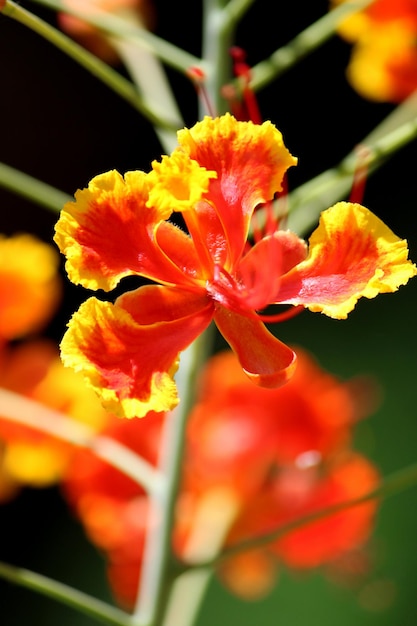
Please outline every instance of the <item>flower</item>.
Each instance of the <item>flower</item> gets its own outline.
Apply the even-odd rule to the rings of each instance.
[[[369,413],[375,402],[374,387],[359,379],[343,381],[323,370],[308,352],[297,348],[298,368],[288,384],[277,389],[255,387],[243,373],[235,355],[230,351],[221,352],[208,361],[199,379],[196,402],[187,422],[182,479],[176,506],[172,548],[177,558],[196,563],[208,555],[212,545],[220,547],[269,531],[331,505],[365,494],[376,486],[379,474],[370,461],[351,450],[352,431],[357,421]],[[73,456],[62,483],[63,493],[83,525],[89,539],[104,553],[111,588],[118,602],[130,609],[138,589],[149,515],[147,495],[141,487],[87,450],[80,450]],[[248,598],[265,594],[272,586],[279,567],[309,569],[333,562],[350,551],[363,546],[372,530],[377,504],[370,502],[302,527],[261,548],[228,558],[219,569],[221,578],[233,591]],[[157,461],[161,430],[170,413],[150,413],[145,420],[111,420],[102,433],[119,441],[154,465]]]
[[[407,243],[399,239],[372,213],[358,204],[339,203],[324,212],[308,245],[291,231],[269,230],[251,246],[247,243],[254,210],[271,201],[281,189],[286,170],[297,162],[284,145],[281,133],[268,121],[261,125],[237,121],[229,114],[214,119],[207,117],[192,128],[178,131],[178,149],[154,163],[149,174],[134,170],[123,177],[114,171],[97,176],[64,207],[56,227],[55,241],[67,258],[66,269],[71,280],[90,289],[112,290],[124,276],[140,276],[159,284],[143,285],[118,297],[114,304],[90,297],[73,316],[61,345],[63,363],[82,372],[108,409],[127,417],[144,416],[149,411],[171,410],[178,402],[173,376],[178,366],[179,354],[199,336],[213,320],[238,357],[244,372],[258,385],[277,388],[292,377],[296,360],[294,352],[269,332],[263,322],[276,319],[258,313],[271,304],[301,305],[335,318],[345,318],[360,297],[374,298],[380,292],[394,291],[417,271],[407,257]],[[188,233],[169,220],[181,213]]]
[[[370,461],[352,450],[352,432],[356,422],[375,408],[376,390],[372,382],[359,379],[344,382],[322,369],[310,354],[297,347],[298,367],[292,379],[283,387],[271,390],[254,387],[243,374],[235,357],[231,352],[221,352],[209,360],[200,379],[197,402],[190,416],[187,432],[186,468],[182,489],[182,506],[179,510],[175,535],[175,548],[181,556],[195,529],[198,512],[208,493],[222,488],[237,505],[237,514],[226,535],[226,547],[265,534],[329,506],[366,494],[378,485],[379,473]],[[219,573],[224,582],[236,593],[248,599],[265,595],[274,584],[279,568],[285,565],[293,569],[309,569],[337,561],[342,555],[363,547],[372,529],[377,506],[374,501],[348,509],[292,531],[262,547],[230,557],[220,566]],[[211,539],[205,534],[199,538],[206,545]]]
[[[37,332],[49,323],[59,303],[62,292],[61,280],[58,272],[59,256],[54,247],[29,234],[19,234],[10,237],[0,236],[0,339],[0,387],[29,398],[52,409],[62,412],[99,430],[109,418],[109,414],[104,410],[93,391],[86,387],[81,376],[63,367],[56,344],[44,338],[22,338]],[[42,487],[56,483],[65,469],[73,450],[72,446],[42,432],[17,423],[0,414],[0,502],[6,501],[16,494],[22,485]],[[11,344],[16,338],[20,341]]]
[[[148,522],[149,500],[143,488],[134,481],[100,459],[89,449],[80,449],[74,453],[61,483],[62,493],[74,512],[80,520],[90,541],[103,553],[106,559],[108,576],[113,593],[120,604],[129,608],[133,606],[138,587]],[[102,434],[121,443],[151,464],[156,465],[160,442],[161,431],[165,418],[164,413],[149,413],[146,420],[138,421],[128,421],[115,418],[108,420]]]
[[[126,18],[132,23],[145,26],[149,28],[154,20],[153,9],[149,0],[65,0],[62,7],[85,15],[86,17],[99,15],[103,12]],[[106,37],[98,28],[74,15],[64,12],[58,12],[57,18],[60,28],[86,48],[109,64],[116,64],[120,61],[117,49],[110,37]]]
[[[38,331],[49,322],[59,303],[62,290],[58,273],[59,257],[52,246],[29,234],[19,234],[8,237],[0,234],[0,339],[4,341],[20,338],[25,335]]]
[[[17,346],[5,346],[0,351],[0,387],[12,391],[52,409],[59,411],[79,422],[87,424],[97,432],[110,420],[110,414],[104,410],[93,391],[85,386],[82,377],[62,365],[56,345],[49,340],[41,339],[24,342]],[[23,485],[29,485],[33,487],[45,487],[57,483],[65,472],[74,450],[72,445],[46,434],[41,431],[6,419],[0,413],[0,439],[1,453],[0,482],[13,485],[13,489],[3,493],[0,487],[0,502],[8,499]]]
[[[372,531],[378,504],[373,500],[356,505],[307,523],[299,528],[284,533],[282,537],[270,541],[268,545],[251,551],[243,551],[227,560],[219,572],[225,583],[236,593],[248,599],[265,595],[274,583],[279,569],[284,566],[296,571],[305,571],[325,565],[337,564],[340,559],[350,553],[364,549]],[[372,463],[362,455],[350,451],[328,466],[321,466],[321,470],[314,472],[298,467],[279,468],[275,478],[268,487],[261,490],[251,502],[243,506],[241,513],[229,534],[228,543],[232,545],[272,532],[322,510],[350,500],[359,499],[374,490],[379,484],[379,473]],[[255,589],[251,588],[254,572],[254,559],[258,560],[255,570],[257,585]]]
[[[363,96],[372,100],[399,103],[413,93],[417,87],[417,53],[415,43],[417,32],[417,5],[415,0],[401,0],[397,3],[390,0],[375,0],[366,8],[343,20],[338,28],[339,34],[355,45],[353,49],[347,72],[347,77],[354,88]],[[333,6],[349,0],[332,0]]]
[[[198,401],[193,409],[187,431],[187,454],[188,480],[192,482],[192,491],[200,492],[214,485],[227,486],[237,491],[243,499],[249,500],[264,482],[273,467],[304,467],[325,463],[350,445],[352,429],[365,412],[370,412],[378,399],[375,384],[368,380],[359,379],[343,382],[321,368],[309,352],[296,347],[298,365],[294,375],[287,385],[274,389],[255,388],[243,373],[233,353],[223,350],[208,361],[199,380]]]

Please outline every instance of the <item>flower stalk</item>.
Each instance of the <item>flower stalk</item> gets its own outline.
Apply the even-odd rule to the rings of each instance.
[[[159,472],[143,459],[115,440],[96,433],[92,428],[42,404],[6,389],[0,389],[0,411],[2,418],[34,429],[75,446],[90,449],[96,456],[120,471],[150,492],[160,492],[162,488],[162,481]]]
[[[12,583],[31,590],[57,601],[102,623],[112,626],[145,626],[136,621],[134,622],[131,616],[123,611],[85,593],[67,585],[50,578],[27,569],[0,562],[0,577]]]

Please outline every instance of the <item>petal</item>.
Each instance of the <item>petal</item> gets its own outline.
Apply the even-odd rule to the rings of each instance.
[[[344,319],[355,306],[360,297],[372,298],[381,293],[396,291],[400,285],[406,284],[410,278],[417,274],[417,267],[407,259],[408,251],[406,241],[400,239],[375,215],[361,205],[341,202],[322,213],[319,225],[312,235],[309,242],[309,254],[306,260],[297,266],[283,277],[279,294],[279,303],[301,304],[313,311],[320,312],[337,319]]]
[[[178,366],[179,355],[208,325],[212,317],[212,307],[205,297],[197,297],[168,288],[157,286],[146,286],[126,294],[113,303],[101,302],[94,298],[87,300],[73,316],[61,345],[64,364],[82,372],[87,382],[99,395],[105,407],[120,415],[128,417],[141,417],[152,410],[157,412],[170,410],[176,406],[178,399],[173,376]]]
[[[28,234],[23,234],[6,238],[0,235],[0,337],[7,340],[17,339],[23,335],[37,331],[49,322],[57,307],[62,292],[60,280],[58,273],[59,261],[59,256],[53,246],[45,243]]]
[[[216,259],[219,242],[224,241],[224,236],[219,239],[206,238],[206,234],[213,228],[213,219],[216,223],[215,230],[221,233],[221,227],[214,209],[209,204],[202,201],[208,190],[210,179],[218,177],[216,172],[208,171],[182,151],[176,151],[170,157],[164,156],[161,163],[156,162],[152,164],[153,170],[149,176],[152,186],[149,193],[149,203],[163,211],[169,209],[182,213],[199,258],[200,271],[204,266],[206,278],[212,274],[213,268],[213,263],[212,259]],[[197,220],[196,209],[198,204],[202,205]],[[210,228],[205,223],[208,216]],[[207,253],[211,250],[211,256]]]
[[[277,231],[274,235],[265,237],[252,247],[239,264],[236,273],[240,284],[244,286],[244,293],[241,300],[247,308],[259,310],[274,302],[279,292],[281,276],[305,259],[307,254],[307,247],[305,242],[289,231]]]
[[[356,549],[366,542],[374,526],[376,512],[378,505],[378,500],[370,500],[359,505],[350,507],[316,521],[308,523],[296,530],[285,535],[273,547],[288,566],[298,568],[316,567],[324,563],[333,561],[348,551]],[[330,473],[310,488],[310,493],[306,493],[305,502],[297,506],[293,497],[290,502],[285,493],[281,493],[281,502],[275,504],[275,509],[283,511],[280,522],[284,524],[345,501],[362,497],[376,488],[380,480],[379,473],[369,460],[359,454],[351,453],[332,467]]]
[[[184,280],[184,271],[176,266],[160,248],[156,240],[157,229],[171,213],[169,209],[159,210],[147,206],[149,186],[146,173],[138,171],[126,173],[124,179],[117,171],[111,171],[93,178],[87,189],[79,190],[75,196],[75,202],[66,203],[56,227],[55,242],[67,258],[66,269],[71,280],[88,288],[110,290],[114,288],[122,277],[129,275],[139,275],[162,282],[176,284]],[[184,257],[189,255],[190,242],[188,237],[172,224],[166,224],[164,228],[170,230],[171,248],[185,249]]]
[[[260,320],[239,315],[221,306],[216,306],[214,320],[220,331],[236,354],[242,367],[249,378],[256,384],[263,387],[272,388],[279,387],[287,382],[294,373],[296,365],[296,356],[294,352],[270,333]]]
[[[152,170],[148,177],[151,185],[148,205],[156,207],[160,211],[169,213],[173,211],[182,212],[194,209],[196,203],[200,201],[208,189],[210,180],[217,177],[216,172],[207,170],[183,152],[176,151],[170,156],[163,156],[161,162],[153,161]]]
[[[269,121],[259,125],[248,122],[238,122],[230,114],[213,119],[207,116],[190,129],[183,129],[178,133],[179,149],[184,151],[201,166],[217,173],[217,180],[211,180],[207,199],[216,211],[220,222],[216,220],[206,220],[206,227],[214,229],[206,232],[206,241],[227,241],[229,246],[229,262],[231,266],[241,254],[247,237],[251,215],[256,205],[272,200],[276,192],[282,190],[282,182],[286,170],[297,162],[284,145],[281,133]]]

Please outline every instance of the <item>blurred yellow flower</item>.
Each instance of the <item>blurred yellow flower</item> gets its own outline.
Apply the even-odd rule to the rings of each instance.
[[[347,71],[348,79],[355,90],[364,97],[371,100],[398,103],[408,97],[417,87],[417,2],[413,0],[376,0],[365,9],[355,13],[342,21],[338,27],[339,34],[354,45]],[[331,0],[331,7],[352,0]]]
[[[28,234],[20,234],[10,237],[0,236],[0,338],[7,341],[39,330],[49,322],[59,303],[61,295],[61,283],[58,273],[59,257],[53,247]]]

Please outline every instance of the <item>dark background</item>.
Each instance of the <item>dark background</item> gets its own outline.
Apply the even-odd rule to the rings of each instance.
[[[72,195],[77,188],[84,187],[94,175],[107,170],[149,169],[150,162],[162,153],[151,126],[107,88],[41,38],[6,17],[0,16],[0,160]],[[384,389],[383,404],[376,414],[357,428],[357,445],[387,474],[417,460],[417,423],[416,408],[417,342],[416,338],[417,282],[413,281],[394,295],[360,302],[347,321],[340,322],[307,312],[277,328],[281,339],[312,349],[322,365],[343,378],[372,373]],[[318,572],[300,577],[285,571],[274,593],[263,602],[242,603],[214,583],[206,600],[198,626],[227,623],[231,626],[335,626],[415,626],[417,622],[417,515],[415,488],[383,502],[372,542],[373,570],[366,580],[350,589],[334,585]],[[279,127],[291,152],[299,157],[299,167],[291,169],[290,184],[292,188],[340,161],[394,106],[374,103],[361,99],[346,82],[344,74],[351,48],[336,36],[258,95],[263,118],[272,120]],[[35,569],[108,600],[102,557],[87,542],[56,490],[26,490],[13,503],[0,507],[0,560]],[[411,143],[368,180],[364,204],[386,221],[396,234],[409,240],[411,259],[417,261],[416,196],[415,179],[417,146]],[[255,64],[292,39],[302,29],[327,12],[327,2],[283,3],[276,14],[269,0],[256,0],[238,30],[236,43],[247,51],[249,63]],[[89,626],[93,621],[42,597],[0,581],[0,626],[74,626]],[[201,42],[201,2],[154,2],[157,33],[198,56]],[[56,215],[0,188],[1,231],[8,234],[28,230],[51,242]],[[86,291],[67,284],[65,302],[47,332],[58,341],[71,314],[86,296]],[[168,71],[187,125],[196,122],[197,108],[194,90],[182,77]],[[54,23],[54,14],[26,1],[21,4]]]

